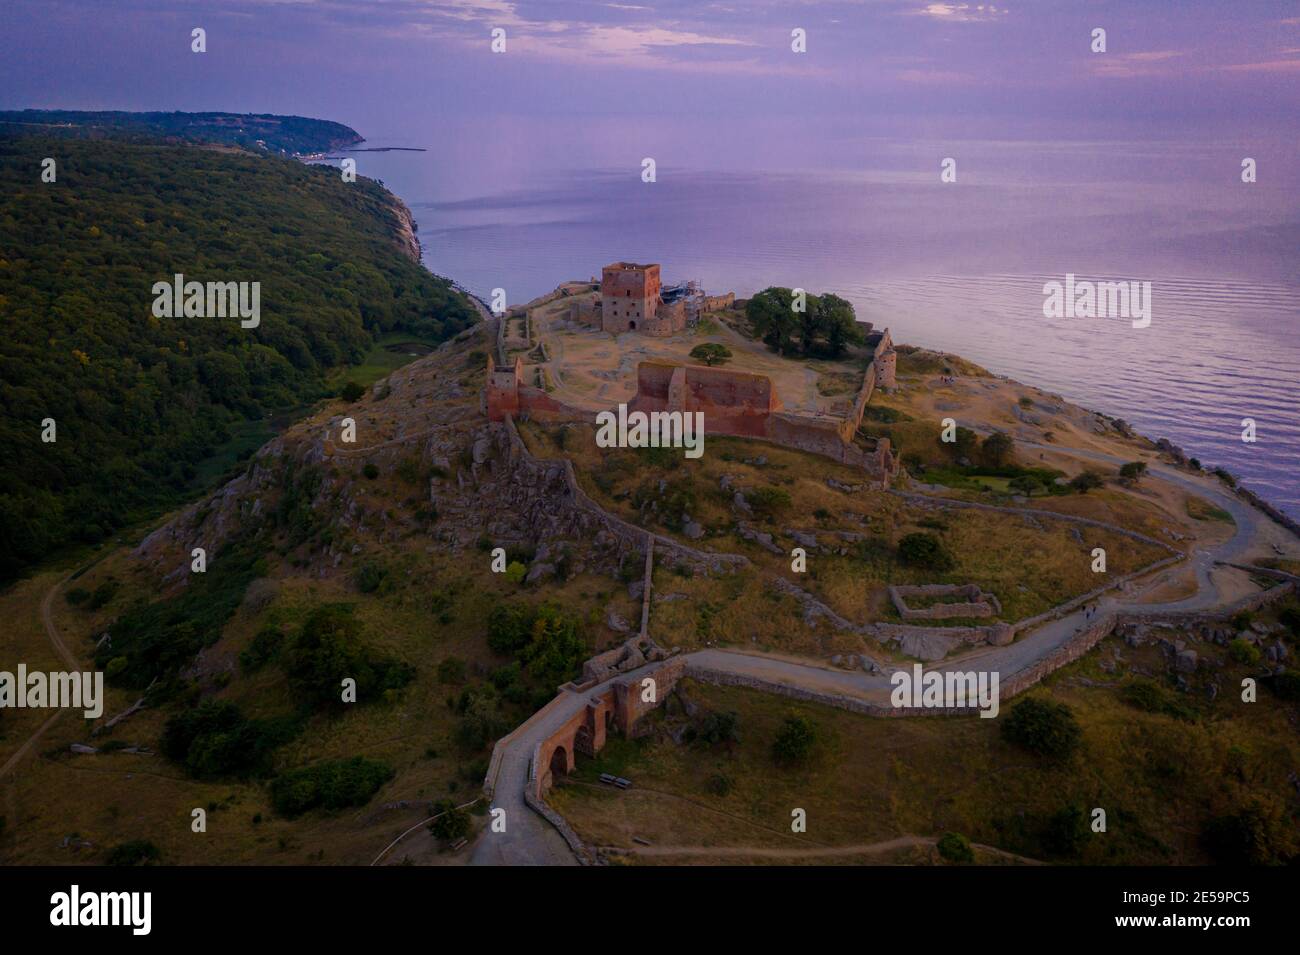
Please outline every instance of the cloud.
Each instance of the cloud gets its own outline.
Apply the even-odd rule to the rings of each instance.
[[[1094,74],[1105,77],[1118,78],[1165,75],[1176,72],[1185,72],[1183,65],[1169,62],[1185,55],[1183,51],[1173,50],[1159,50],[1122,54],[1109,53],[1099,54],[1090,54],[1088,63]]]
[[[982,4],[943,2],[928,2],[913,13],[945,22],[973,22],[993,20],[1008,14],[1007,8],[993,4]]]
[[[1225,65],[1218,68],[1226,72],[1247,72],[1286,73],[1300,71],[1300,57],[1295,59],[1275,60]],[[1300,51],[1285,50],[1281,53],[1300,52]]]

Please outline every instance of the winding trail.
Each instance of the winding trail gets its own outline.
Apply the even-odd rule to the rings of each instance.
[[[837,846],[784,848],[729,846],[710,847],[704,846],[663,846],[603,847],[607,852],[648,857],[760,858],[787,859],[846,857],[881,854],[907,848],[935,846],[939,838],[906,835],[875,843]],[[970,843],[971,847],[1007,859],[1030,865],[1043,865],[1041,861],[979,843]]]
[[[69,672],[75,672],[81,669],[75,657],[64,642],[53,620],[52,611],[53,601],[62,588],[71,578],[70,576],[57,581],[43,597],[40,607],[42,623],[52,646],[67,666]],[[53,726],[65,711],[56,708],[48,719],[39,726],[36,730],[0,768],[0,779],[4,778],[19,764],[45,732]]]
[[[506,808],[511,827],[506,834],[485,833],[473,852],[473,864],[571,864],[575,861],[565,842],[548,822],[529,809],[523,798],[534,748],[586,705],[588,693],[563,694],[504,740],[502,764],[495,783],[493,805]],[[1196,574],[1197,592],[1189,597],[1161,603],[1141,603],[1141,597],[1163,581],[1163,574],[1130,589],[1125,594],[1107,596],[1096,602],[1099,614],[1130,606],[1153,612],[1204,610],[1227,603],[1214,571],[1216,563],[1239,560],[1273,525],[1269,517],[1216,484],[1152,462],[1150,474],[1209,500],[1233,516],[1237,529],[1229,540],[1191,552],[1188,559]],[[869,703],[888,705],[892,688],[889,672],[872,674],[725,649],[708,649],[686,654],[689,668],[787,685],[802,690],[857,698]],[[1083,609],[1048,622],[1003,647],[984,646],[950,657],[925,669],[937,671],[980,669],[999,672],[1001,681],[1031,667],[1066,644],[1086,623]],[[811,850],[724,849],[701,847],[644,847],[623,851],[645,855],[817,855],[852,855],[915,844],[922,837],[903,837],[885,843]],[[1110,464],[1124,464],[1124,459],[1098,451],[1020,443]],[[604,691],[608,682],[588,692]],[[641,669],[617,678],[640,675]]]

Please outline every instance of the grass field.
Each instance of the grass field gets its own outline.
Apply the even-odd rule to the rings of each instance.
[[[1300,758],[1296,703],[1283,703],[1262,689],[1260,703],[1243,704],[1231,689],[1246,671],[1228,662],[1222,650],[1196,646],[1211,661],[1187,695],[1176,692],[1158,650],[1150,646],[1134,651],[1113,638],[1079,662],[1058,672],[1031,694],[1068,704],[1082,729],[1082,748],[1070,761],[1056,766],[1004,740],[999,730],[1011,701],[998,719],[954,718],[876,719],[743,689],[687,682],[684,694],[700,709],[689,719],[668,704],[649,738],[613,741],[594,761],[580,757],[576,781],[591,784],[603,770],[630,778],[635,786],[626,792],[593,785],[561,785],[548,798],[587,842],[636,850],[635,836],[655,846],[728,847],[852,846],[877,843],[904,835],[935,836],[954,830],[977,842],[1042,861],[1093,864],[1197,864],[1209,861],[1199,836],[1207,820],[1259,799],[1271,814],[1273,848],[1282,853],[1299,849],[1293,823],[1300,801],[1287,776]],[[808,765],[791,769],[775,764],[771,745],[783,720],[792,715],[809,719],[817,729],[814,754]],[[668,734],[711,713],[736,713],[739,737],[734,744],[674,743]],[[1124,687],[1139,678],[1161,685],[1160,696],[1184,708],[1182,717],[1139,709],[1123,700]],[[1094,807],[1106,810],[1107,830],[1071,839],[1061,814],[1074,806],[1089,818]],[[790,833],[791,812],[798,807],[807,813],[807,833]],[[1212,704],[1204,692],[1212,681],[1226,687]],[[708,855],[671,861],[708,861]]]
[[[520,431],[533,453],[545,457],[570,457],[584,489],[601,505],[622,516],[708,550],[743,554],[767,574],[782,576],[815,594],[840,614],[859,623],[896,618],[884,592],[891,583],[974,583],[998,596],[1008,622],[1031,616],[1099,585],[1102,578],[1091,571],[1091,549],[1105,547],[1109,575],[1121,575],[1167,556],[1163,549],[1096,528],[969,509],[934,511],[882,493],[845,494],[826,485],[827,476],[848,484],[863,480],[859,473],[821,458],[765,443],[732,438],[709,438],[703,457],[690,461],[673,449],[598,450],[589,431],[580,427],[546,428],[528,422]],[[850,649],[838,635],[801,623],[801,607],[793,598],[775,593],[755,577],[683,579],[662,563],[656,570],[656,592],[682,595],[679,599],[654,605],[655,632],[674,645],[695,645],[719,641],[818,654]],[[909,566],[898,559],[897,541],[911,532],[935,534],[955,561],[950,569],[939,571]],[[790,551],[798,543],[790,531],[815,534],[824,547],[809,551],[807,573],[792,572]],[[743,537],[737,523],[741,518],[771,536],[781,553],[773,553]],[[755,515],[738,514],[732,499],[737,488],[755,503]],[[685,514],[703,527],[705,535],[694,542],[683,535]],[[765,493],[778,495],[768,510],[761,508]],[[1102,507],[1101,494],[1083,506]]]

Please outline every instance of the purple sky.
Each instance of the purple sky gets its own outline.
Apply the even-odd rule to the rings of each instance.
[[[1268,129],[1287,139],[1300,124],[1300,6],[1295,0],[1015,0],[993,4],[899,0],[776,0],[599,2],[588,0],[7,0],[0,30],[0,106],[294,112],[338,120],[371,135],[400,129],[410,115],[478,120],[493,116],[600,117],[626,112],[700,119],[770,121],[773,136],[783,136],[782,118],[796,121],[810,151],[819,148],[815,131],[895,134],[902,127],[943,136],[1072,139],[1122,130],[1219,141]],[[496,56],[488,49],[493,27],[507,30],[508,53]],[[209,53],[189,52],[189,30],[205,27]],[[1090,53],[1090,31],[1106,28],[1108,53]],[[790,30],[807,30],[808,53],[790,52]]]

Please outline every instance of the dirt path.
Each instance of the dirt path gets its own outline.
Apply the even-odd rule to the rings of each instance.
[[[1230,539],[1189,554],[1196,575],[1197,591],[1193,596],[1161,603],[1143,603],[1143,610],[1202,610],[1221,604],[1227,598],[1215,577],[1216,561],[1236,560],[1257,541],[1267,537],[1270,518],[1226,490],[1160,465],[1151,465],[1152,475],[1209,499],[1232,515],[1237,529]],[[844,695],[886,705],[893,687],[889,675],[837,670],[796,661],[710,648],[686,655],[692,666],[806,690]],[[477,847],[475,863],[541,862],[556,852],[555,833],[546,822],[528,810],[521,797],[532,747],[545,736],[551,722],[543,720],[510,744],[506,759],[512,771],[502,774],[496,793],[497,802],[510,802],[516,816],[532,817],[511,843]],[[1063,645],[1087,622],[1082,609],[1047,623],[1005,647],[981,647],[935,664],[926,670],[966,669],[973,664],[1000,671],[1003,679],[1033,665]],[[865,846],[787,849],[681,847],[640,847],[624,851],[642,855],[742,856],[782,858],[867,854],[913,845],[933,844],[935,840],[911,836]],[[1137,604],[1147,587],[1141,585],[1128,594],[1107,596],[1097,602],[1102,612]],[[1120,461],[1113,456],[1087,450],[1053,447],[1057,450],[1108,463]],[[1034,863],[992,847],[980,846],[984,850]]]
[[[923,837],[907,835],[875,843],[840,846],[802,848],[674,846],[600,847],[607,852],[650,857],[698,857],[795,859],[829,857],[845,857],[880,854],[906,848],[935,846],[938,841],[938,837]],[[983,844],[971,843],[972,848],[1029,865],[1042,865],[1042,862]]]
[[[78,662],[64,642],[54,622],[52,611],[53,601],[63,586],[72,577],[66,577],[55,583],[43,598],[40,607],[42,623],[52,646],[71,672],[80,670]],[[22,760],[46,731],[56,723],[64,711],[57,708],[52,714],[12,755],[0,768],[0,779],[6,777]]]

